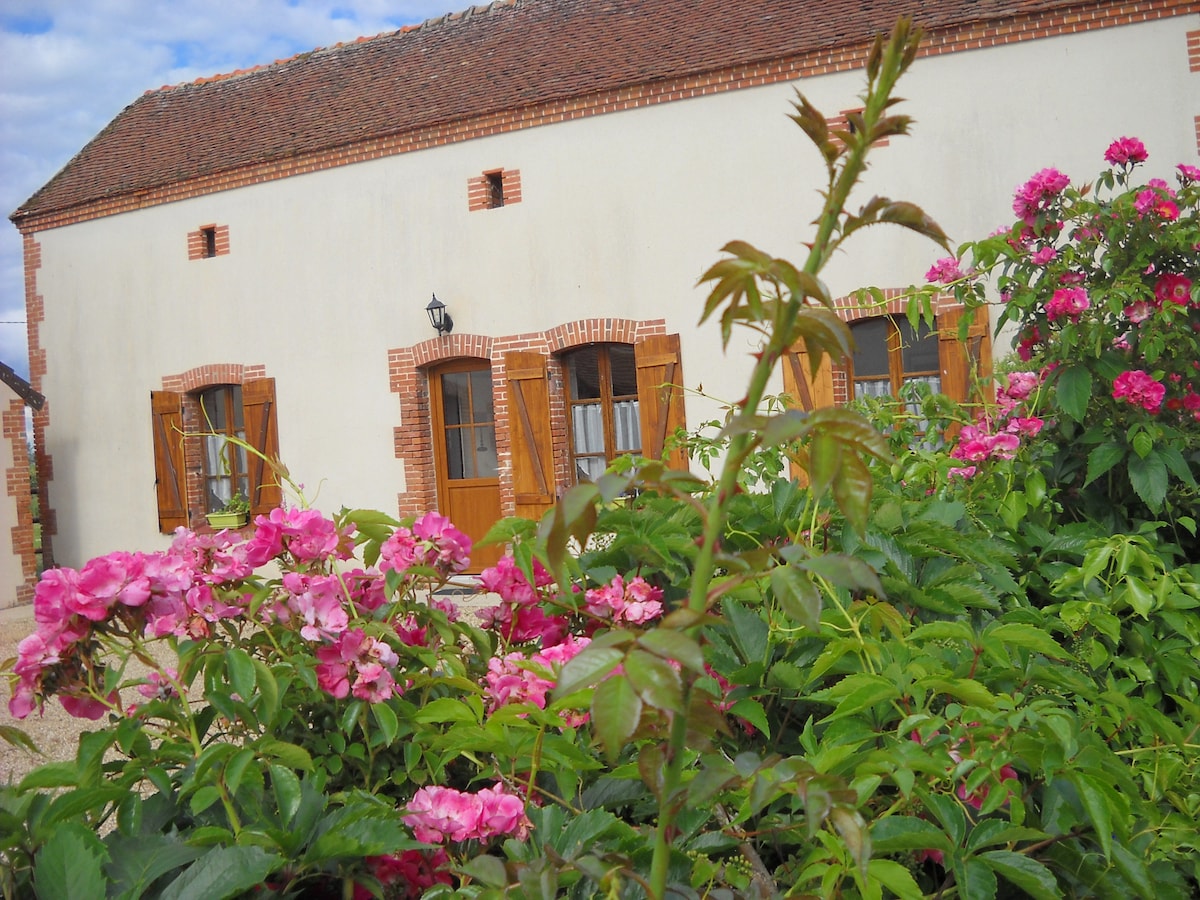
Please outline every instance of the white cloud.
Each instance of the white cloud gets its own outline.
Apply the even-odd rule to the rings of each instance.
[[[146,91],[201,77],[269,63],[312,49],[396,29],[470,5],[449,0],[220,0],[205,3],[146,0],[6,0],[0,8],[0,172],[0,207],[6,217],[57,173],[90,140],[126,106]],[[0,226],[0,323],[24,319],[22,241],[14,226],[7,222]],[[0,358],[23,375],[28,375],[24,325],[0,324]]]

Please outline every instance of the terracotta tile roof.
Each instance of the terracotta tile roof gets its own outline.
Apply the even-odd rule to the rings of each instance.
[[[908,13],[929,31],[1042,10],[1096,3],[1065,0],[638,0],[502,0],[372,38],[306,53],[257,68],[148,92],[126,108],[12,216],[14,221],[189,179],[453,121],[743,64],[782,58],[817,49],[860,44]]]

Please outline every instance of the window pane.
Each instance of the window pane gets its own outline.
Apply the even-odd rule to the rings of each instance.
[[[601,398],[598,362],[598,352],[596,347],[588,347],[572,352],[567,358],[571,398],[575,400],[596,399]]]
[[[494,426],[490,424],[477,426],[473,429],[474,441],[475,477],[484,478],[496,477],[498,473],[498,464],[494,431]]]
[[[244,414],[242,400],[242,390],[240,385],[234,385],[229,390],[231,393],[230,401],[232,405],[233,417],[233,431],[241,436],[244,432]]]
[[[907,373],[940,371],[937,335],[922,321],[915,333],[907,319],[898,319],[897,324],[900,335],[903,372]]]
[[[224,432],[228,430],[228,422],[226,411],[228,401],[227,392],[224,388],[217,388],[202,393],[200,397],[202,413],[205,418],[205,430]]]
[[[639,411],[639,405],[638,400],[615,402],[613,412],[616,447],[618,453],[637,452],[641,450],[641,441]]]
[[[489,423],[494,420],[491,370],[486,368],[469,372],[470,381],[472,412],[471,422],[479,423]]]
[[[444,424],[449,425],[463,424],[470,421],[469,396],[469,373],[448,373],[441,376]]]
[[[576,461],[576,482],[589,482],[594,481],[604,474],[606,467],[606,460],[602,457],[578,457]]]
[[[572,433],[575,453],[604,453],[605,449],[603,427],[603,419],[601,406],[597,404],[584,404],[572,406]]]
[[[448,479],[460,479],[472,477],[473,460],[465,451],[463,440],[464,430],[457,428],[447,428],[445,432],[447,471]]]
[[[636,396],[637,392],[636,371],[633,346],[627,345],[610,345],[606,348],[609,356],[611,372],[612,395],[616,397],[625,396]]]
[[[863,380],[856,380],[854,387],[856,399],[867,397],[885,397],[890,395],[890,379],[884,378],[885,379]]]
[[[888,376],[889,372],[887,339],[890,322],[886,317],[880,317],[866,320],[853,326],[852,333],[857,346],[853,358],[853,366],[855,377]]]

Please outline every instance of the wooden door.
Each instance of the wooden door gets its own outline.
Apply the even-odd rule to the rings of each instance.
[[[439,367],[430,373],[430,393],[439,511],[476,542],[480,540],[501,516],[495,429],[491,364],[482,360],[462,360]],[[494,564],[503,553],[503,545],[473,549],[469,571],[477,573]]]

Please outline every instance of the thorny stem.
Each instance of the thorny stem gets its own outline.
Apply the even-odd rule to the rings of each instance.
[[[862,175],[871,143],[869,138],[888,107],[895,82],[911,62],[919,34],[909,30],[908,20],[901,20],[882,49],[882,53],[867,65],[870,77],[862,115],[864,127],[862,141],[851,141],[840,161],[840,168],[833,167],[823,210],[817,221],[817,232],[802,272],[813,277],[823,268],[836,243],[835,236],[851,190]],[[749,429],[738,429],[732,437],[715,493],[709,502],[688,599],[688,608],[694,613],[703,613],[707,608],[710,582],[716,569],[716,558],[730,500],[737,493],[739,467],[756,438]],[[683,806],[681,787],[687,735],[687,715],[673,716],[661,791],[650,878],[650,896],[656,900],[665,899],[670,855],[670,839],[679,809]],[[795,324],[807,298],[794,293],[784,303],[775,327],[768,332],[766,344],[754,365],[746,395],[735,418],[745,420],[757,413],[777,361],[789,350]],[[682,709],[689,709],[692,684],[685,679]]]

